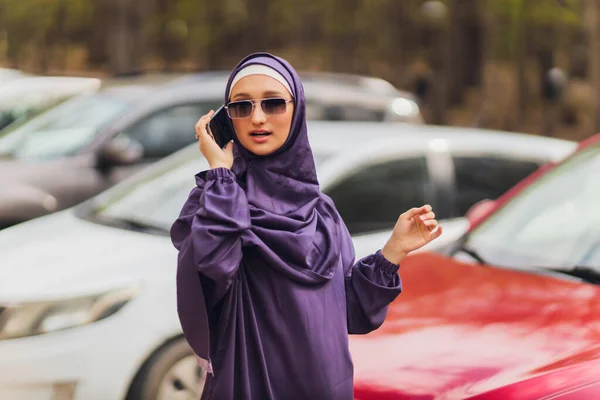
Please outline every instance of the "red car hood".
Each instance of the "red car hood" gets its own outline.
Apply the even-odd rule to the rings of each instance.
[[[390,306],[387,321],[376,331],[364,336],[351,336],[351,349],[355,366],[355,400],[391,399],[463,399],[477,395],[477,399],[540,398],[545,394],[598,379],[600,348],[600,287],[538,274],[464,263],[437,254],[423,253],[406,259],[400,270],[404,291]]]

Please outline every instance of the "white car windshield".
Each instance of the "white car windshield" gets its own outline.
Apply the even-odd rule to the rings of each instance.
[[[94,140],[99,129],[127,107],[127,102],[114,96],[110,96],[100,93],[80,95],[56,107],[50,111],[32,120],[0,139],[0,154],[7,154],[14,158],[42,160],[74,155]]]
[[[123,182],[111,190],[97,197],[93,203],[91,215],[93,220],[122,227],[145,231],[157,231],[157,233],[167,233],[173,223],[177,218],[183,205],[191,191],[195,186],[195,175],[209,168],[206,161],[198,152],[195,145],[191,152],[189,148],[176,155],[175,159],[166,160],[160,167],[145,171],[132,181]],[[330,157],[330,153],[319,153],[315,152],[314,156],[317,167]]]
[[[582,151],[559,166],[550,171],[520,193],[473,231],[463,247],[489,264],[517,268],[533,267],[559,269],[585,268],[600,271],[600,189],[600,142]]]
[[[47,101],[32,105],[28,104],[22,104],[15,100],[15,107],[10,107],[0,108],[0,137],[7,135],[29,121],[59,105],[73,96],[63,96],[65,97],[48,99]]]

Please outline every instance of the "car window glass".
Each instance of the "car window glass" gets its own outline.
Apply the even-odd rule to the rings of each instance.
[[[55,108],[35,119],[3,138],[7,140],[9,151],[15,158],[32,159],[50,159],[58,157],[74,155],[92,142],[96,137],[97,132],[106,124],[127,108],[128,104],[120,99],[98,93],[91,95],[80,95]]]
[[[323,106],[317,103],[313,102],[311,102],[307,100],[306,105],[306,116],[307,120],[324,120],[325,118],[325,110]]]
[[[183,205],[194,185],[194,175],[207,168],[206,161],[201,158],[190,160],[183,165],[173,170],[163,171],[153,176],[146,177],[131,185],[129,189],[98,205],[97,213],[104,218],[108,217],[117,219],[136,220],[168,230],[171,224],[177,217]]]
[[[22,125],[29,120],[68,100],[67,96],[62,98],[56,98],[46,102],[44,104],[33,106],[15,107],[11,109],[0,109],[0,136],[7,134],[11,130]]]
[[[324,190],[333,200],[351,234],[357,234],[393,228],[400,214],[413,207],[417,207],[427,203],[431,183],[428,172],[425,157],[412,158],[392,161],[369,166],[359,170],[355,173],[329,188]]]
[[[216,109],[219,104],[209,103],[198,103],[181,105],[161,110],[137,123],[133,126],[125,130],[125,134],[138,142],[144,147],[144,159],[158,159],[166,156],[190,144],[195,141],[195,125],[201,117],[211,109]]]
[[[180,159],[164,160],[169,162],[162,165],[156,164],[148,173],[140,175],[136,178],[113,187],[111,191],[98,197],[93,213],[102,219],[132,220],[158,227],[168,230],[179,213],[190,192],[195,186],[194,175],[209,168],[208,164],[196,148],[190,154],[184,150],[185,155],[175,155]],[[316,151],[314,155],[317,169],[330,157],[330,153]]]
[[[509,202],[500,210],[494,214],[472,233],[466,245],[475,249],[485,259],[494,264],[510,266],[569,267],[576,265],[584,265],[600,269],[599,249],[600,243],[600,208],[596,206],[600,197],[600,145],[597,145],[547,173]]]
[[[312,101],[313,102],[307,102],[307,119],[312,120],[339,121],[369,121],[380,122],[384,120],[385,116],[385,111],[380,109],[373,109],[357,105],[347,104],[324,104]]]
[[[533,161],[485,156],[478,157],[468,156],[454,156],[453,160],[456,180],[455,185],[455,217],[464,216],[472,205],[484,199],[496,199],[521,180],[539,168],[539,164]]]

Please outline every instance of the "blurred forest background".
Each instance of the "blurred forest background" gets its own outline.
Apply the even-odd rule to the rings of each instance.
[[[520,131],[581,140],[600,130],[600,0],[219,0],[0,0],[0,65],[40,74],[102,76],[149,70],[189,71],[196,70],[231,69],[240,58],[251,52],[264,50],[285,57],[299,70],[321,70],[364,74],[382,77],[399,87],[417,94],[428,123],[470,126]]]

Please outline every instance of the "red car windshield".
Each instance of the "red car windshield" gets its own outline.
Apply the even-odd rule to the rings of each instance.
[[[575,267],[590,268],[600,272],[600,190],[600,143],[596,143],[578,153],[543,176],[525,189],[471,232],[463,247],[489,264],[515,268],[539,267],[557,269],[569,269]]]

